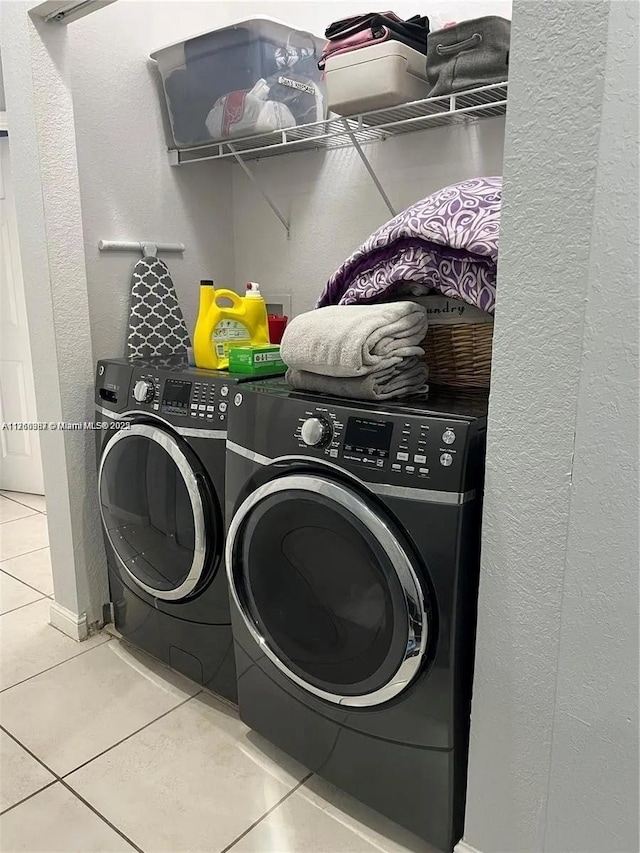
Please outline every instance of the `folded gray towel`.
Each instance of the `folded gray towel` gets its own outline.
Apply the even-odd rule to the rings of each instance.
[[[289,368],[286,375],[287,382],[296,389],[320,393],[325,393],[350,399],[371,400],[383,400],[404,397],[424,393],[429,389],[426,383],[428,372],[425,363],[417,359],[406,359],[414,364],[403,370],[400,365],[356,377],[346,377],[326,376],[316,373]]]
[[[339,305],[320,308],[295,317],[287,326],[281,344],[280,355],[287,366],[296,370],[337,377],[358,377],[380,369],[388,368],[401,363],[403,359],[423,355],[423,349],[419,345],[427,331],[426,309],[411,302],[403,302],[375,305]]]

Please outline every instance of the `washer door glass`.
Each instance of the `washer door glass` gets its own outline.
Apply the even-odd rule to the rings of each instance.
[[[142,589],[159,598],[178,601],[193,592],[203,574],[205,559],[204,509],[194,470],[178,440],[159,427],[146,424],[132,424],[130,428],[118,431],[105,447],[99,469],[99,495],[104,528],[121,566]]]
[[[338,704],[367,706],[386,701],[404,689],[419,669],[426,647],[428,623],[422,590],[409,555],[392,523],[383,517],[375,505],[349,487],[326,478],[301,474],[283,476],[258,488],[240,507],[230,527],[227,543],[227,565],[232,595],[251,633],[282,672],[309,691]]]

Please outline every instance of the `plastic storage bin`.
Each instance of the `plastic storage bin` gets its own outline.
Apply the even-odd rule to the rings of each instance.
[[[380,43],[328,58],[325,65],[328,109],[341,115],[347,115],[390,107],[416,100],[427,98],[431,87],[426,76],[425,55],[402,43],[393,40]]]
[[[324,40],[270,18],[253,18],[188,39],[155,51],[151,56],[157,63],[161,74],[175,147],[188,147],[223,139],[254,135],[276,129],[319,121],[326,117],[326,100],[323,74],[316,68],[324,45]]]

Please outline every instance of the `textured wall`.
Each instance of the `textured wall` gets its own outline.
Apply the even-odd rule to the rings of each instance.
[[[638,128],[639,124],[638,37],[640,6],[631,0],[610,3],[607,53],[586,300],[567,545],[545,848],[553,852],[639,851],[638,822],[638,642],[639,570],[638,437],[640,433],[638,380],[639,276]]]
[[[637,851],[637,658],[638,618],[637,480],[633,480],[637,457],[637,309],[629,303],[637,291],[637,197],[624,196],[624,186],[638,186],[630,160],[637,157],[637,114],[633,110],[631,78],[638,79],[631,60],[638,39],[623,3],[582,2],[540,3],[523,0],[514,4],[510,101],[505,143],[505,185],[488,446],[482,567],[465,842],[485,853],[496,851],[626,851]]]
[[[0,4],[3,57],[7,103],[11,126],[11,151],[26,302],[30,332],[38,415],[41,421],[83,422],[91,417],[93,361],[85,275],[72,103],[66,80],[66,29],[33,24],[26,13],[31,3],[13,2]],[[102,606],[107,596],[106,577],[97,506],[92,432],[57,432],[42,432],[41,443],[56,602],[76,614],[86,613],[90,623],[101,618]],[[38,31],[45,33],[46,45]]]
[[[4,86],[3,74],[2,63],[2,58],[0,52],[0,111],[4,111],[6,108]]]

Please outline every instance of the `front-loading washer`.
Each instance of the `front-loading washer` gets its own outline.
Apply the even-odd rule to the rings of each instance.
[[[108,567],[114,626],[126,639],[188,677],[235,703],[237,695],[227,584],[223,563],[224,532],[225,448],[228,413],[236,389],[247,377],[189,367],[182,358],[141,360],[110,359],[98,361],[95,386],[96,418],[105,428],[97,431],[98,489]]]
[[[435,393],[426,401],[372,404],[295,392],[278,380],[244,387],[231,408],[227,444],[227,568],[238,675],[239,715],[248,725],[320,775],[443,850],[451,851],[463,828],[480,542],[480,523],[487,407],[487,395]]]

